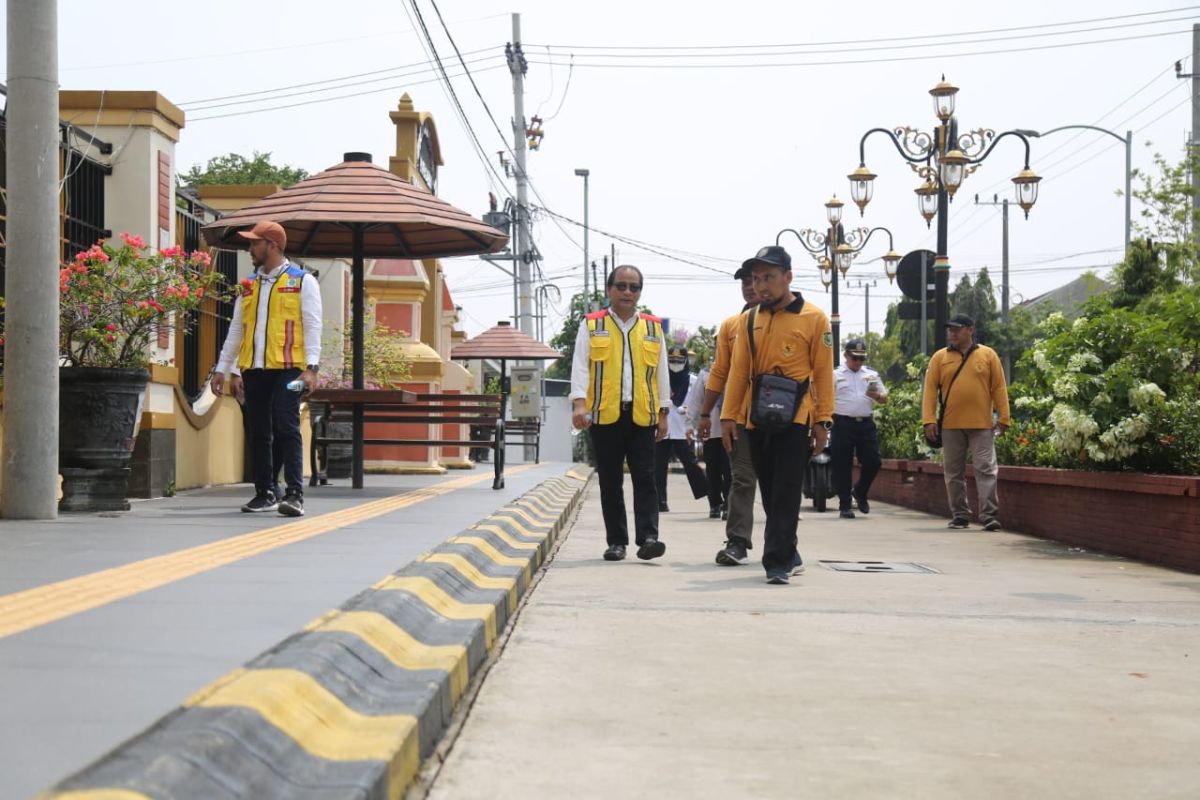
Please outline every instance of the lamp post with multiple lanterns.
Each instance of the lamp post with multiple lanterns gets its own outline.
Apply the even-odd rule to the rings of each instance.
[[[887,234],[889,242],[889,250],[882,258],[889,279],[893,278],[901,255],[895,251],[891,232],[885,227],[868,228],[862,227],[846,231],[841,224],[844,203],[835,196],[824,204],[829,227],[823,232],[808,228],[799,231],[789,228],[783,229],[777,234],[776,241],[777,246],[784,233],[792,233],[807,251],[813,255],[821,272],[821,279],[824,286],[828,288],[832,285],[830,318],[833,338],[832,346],[835,366],[840,363],[840,319],[838,301],[839,272],[843,281],[854,259],[860,254],[874,233],[881,231]]]
[[[903,126],[895,129],[875,128],[866,132],[860,141],[860,165],[848,177],[851,183],[851,196],[862,212],[872,198],[875,175],[867,167],[865,161],[865,144],[871,134],[882,133],[890,138],[901,156],[924,181],[916,190],[920,212],[928,224],[937,216],[937,252],[934,264],[935,284],[935,343],[939,348],[946,344],[945,324],[948,316],[949,259],[948,254],[948,223],[949,203],[966,178],[991,154],[1002,139],[1012,136],[1021,140],[1025,149],[1024,167],[1013,179],[1017,204],[1024,210],[1026,217],[1037,199],[1040,178],[1029,166],[1030,146],[1027,136],[1020,131],[1010,130],[997,134],[993,129],[981,128],[959,135],[954,100],[959,89],[946,81],[944,77],[930,92],[940,124],[930,133]]]

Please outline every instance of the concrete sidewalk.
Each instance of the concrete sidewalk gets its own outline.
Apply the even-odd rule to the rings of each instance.
[[[684,501],[686,485],[673,475],[670,512],[660,522],[668,553],[661,561],[605,563],[598,491],[593,481],[574,527],[529,599],[431,789],[431,798],[903,798],[1196,798],[1200,784],[1200,578],[1009,533],[948,531],[943,520],[881,504],[852,521],[804,509],[799,546],[809,569],[786,587],[767,586],[760,566],[718,567],[712,561],[723,540],[723,523],[707,520],[704,501]],[[937,573],[835,572],[822,560],[918,562]],[[761,508],[755,538],[761,544]]]
[[[129,513],[114,515],[66,515],[53,522],[0,522],[0,798],[27,797],[90,762],[172,710],[194,692],[241,665],[382,578],[546,480],[563,476],[570,464],[509,465],[505,489],[493,492],[491,466],[439,476],[367,476],[367,489],[355,491],[343,485],[306,489],[307,516],[298,521],[275,514],[243,514],[238,507],[253,494],[247,486],[218,487],[135,504]]]

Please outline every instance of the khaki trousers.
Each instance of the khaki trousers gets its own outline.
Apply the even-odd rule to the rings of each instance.
[[[965,477],[967,456],[969,451],[974,468],[980,519],[984,524],[996,518],[999,506],[997,480],[997,467],[993,429],[943,429],[944,476],[952,517],[970,519],[971,513],[968,502]]]

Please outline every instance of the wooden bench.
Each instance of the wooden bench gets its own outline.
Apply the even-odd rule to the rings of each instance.
[[[352,422],[355,408],[362,407],[364,426],[373,423],[438,425],[449,424],[483,427],[491,435],[485,440],[439,438],[382,438],[363,436],[362,445],[408,445],[426,447],[440,446],[470,448],[488,448],[495,451],[493,489],[504,488],[505,425],[501,417],[502,396],[498,394],[422,394],[404,390],[318,389],[308,398],[312,436],[310,446],[312,469],[311,486],[327,484],[326,470],[328,462],[327,449],[330,444],[354,444],[353,438],[330,435],[329,423]]]
[[[517,441],[524,446],[533,446],[535,463],[540,463],[540,435],[541,421],[538,417],[530,419],[514,419],[505,421],[505,435],[506,441],[511,442]]]

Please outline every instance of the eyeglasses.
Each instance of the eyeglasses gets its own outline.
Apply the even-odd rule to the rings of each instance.
[[[635,283],[617,282],[611,285],[612,287],[621,292],[629,291],[633,293],[637,293],[641,291],[642,287],[641,283]]]
[[[854,355],[849,354],[846,356],[847,360],[860,361],[864,361],[866,356]]]

